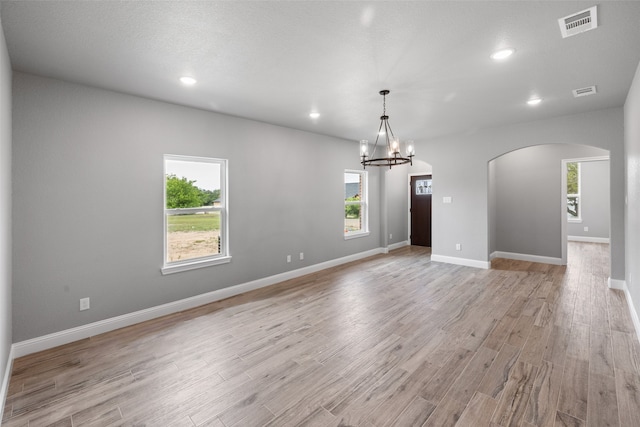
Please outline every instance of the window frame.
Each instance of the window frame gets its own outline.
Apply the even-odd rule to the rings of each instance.
[[[163,275],[170,274],[217,265],[229,263],[232,258],[229,251],[229,220],[228,160],[224,159],[205,157],[165,154],[163,158],[163,261],[161,271]],[[173,161],[219,164],[220,168],[220,206],[207,206],[191,208],[181,208],[167,209],[167,202],[166,186],[167,178],[167,161]],[[168,218],[171,214],[180,213],[216,212],[220,212],[220,253],[208,256],[188,259],[189,260],[167,262]]]
[[[343,215],[343,219],[344,239],[346,240],[368,236],[370,233],[369,229],[368,196],[368,171],[364,170],[357,170],[345,169],[343,175],[342,191],[343,195],[344,205],[343,209],[350,205],[360,204],[361,229],[356,231],[347,231],[344,225],[344,212]],[[345,197],[345,180],[346,174],[355,174],[360,175],[361,190],[360,201],[347,201]]]
[[[567,221],[573,223],[582,223],[581,210],[581,162],[577,161],[567,161],[567,165],[564,173],[568,175],[569,164],[573,163],[577,164],[577,185],[578,193],[566,193],[567,205],[570,197],[574,197],[578,199],[577,212],[577,217],[570,217],[567,209]],[[568,176],[567,177],[567,188],[568,186]]]

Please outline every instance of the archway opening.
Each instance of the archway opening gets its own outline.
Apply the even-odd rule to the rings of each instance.
[[[596,147],[568,144],[543,144],[520,149],[501,155],[488,163],[489,254],[491,259],[498,257],[562,265],[566,264],[568,232],[586,242],[590,237],[603,242],[610,234],[610,219],[608,151]],[[571,200],[589,211],[583,211],[579,221],[574,219],[570,225],[567,215],[567,165],[573,160],[581,164],[590,161],[588,167],[581,168],[590,175],[583,183],[590,185],[587,192]],[[604,166],[599,163],[595,169],[596,161],[607,162]],[[603,207],[607,215],[602,215]],[[581,226],[582,232],[577,231]]]

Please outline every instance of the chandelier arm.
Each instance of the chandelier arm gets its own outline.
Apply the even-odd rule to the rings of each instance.
[[[386,118],[382,121],[384,121],[385,133],[385,137],[388,151],[391,147],[390,145],[389,134],[390,129],[389,126],[388,121]],[[387,117],[386,115],[383,117]]]
[[[389,131],[393,139],[395,139],[395,135],[394,135],[390,125],[388,122],[388,121],[387,119],[387,123]]]
[[[380,133],[381,130],[383,125],[382,121],[381,121],[374,145],[371,155],[371,157],[374,157],[376,152],[376,149],[378,144]]]

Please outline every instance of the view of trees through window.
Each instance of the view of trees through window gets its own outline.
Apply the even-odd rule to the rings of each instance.
[[[345,213],[344,234],[354,233],[362,231],[366,231],[364,221],[366,198],[364,177],[367,175],[360,172],[345,172],[344,177]]]
[[[214,161],[200,161],[184,159],[169,158],[165,160],[165,205],[166,246],[165,263],[168,264],[219,255],[221,251],[221,219],[223,203],[221,199],[221,164]]]
[[[187,208],[205,206],[213,206],[215,201],[220,197],[220,189],[213,190],[207,190],[199,188],[195,185],[196,181],[191,181],[184,177],[179,178],[175,175],[166,175],[166,209],[183,208]]]
[[[580,219],[580,199],[580,193],[579,189],[580,181],[580,164],[577,162],[567,163],[567,213],[568,219],[573,219],[575,220]]]

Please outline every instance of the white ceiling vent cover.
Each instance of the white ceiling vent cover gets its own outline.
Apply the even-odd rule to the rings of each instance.
[[[589,86],[591,87],[586,87],[573,90],[573,96],[577,98],[578,97],[586,96],[595,94],[597,93],[596,88],[596,86]]]
[[[560,19],[558,21],[563,38],[569,37],[577,34],[597,28],[598,25],[597,20],[597,6],[593,6],[593,7]]]

